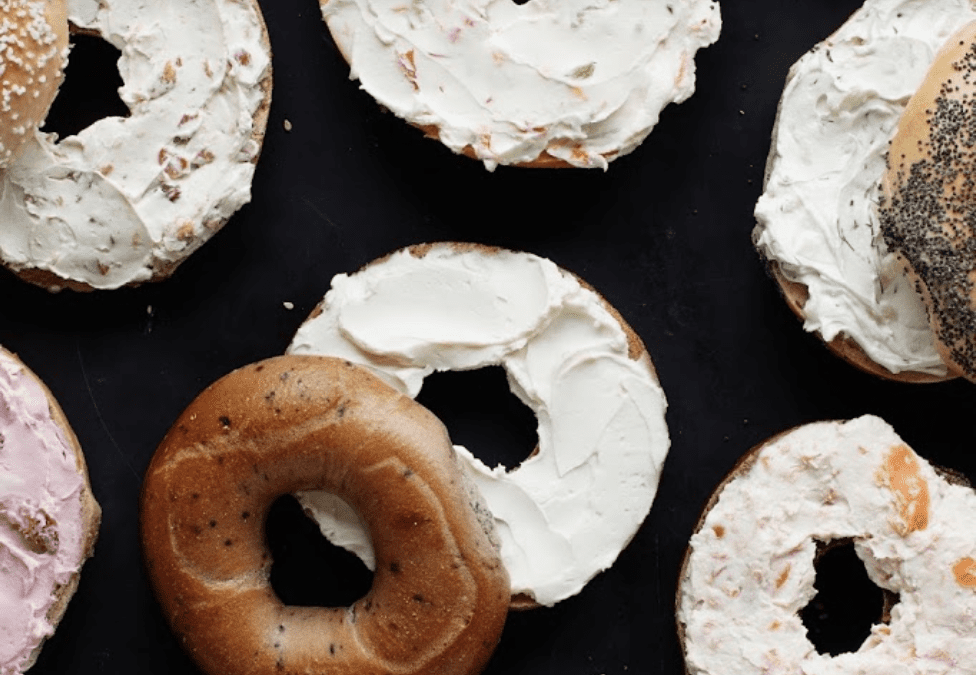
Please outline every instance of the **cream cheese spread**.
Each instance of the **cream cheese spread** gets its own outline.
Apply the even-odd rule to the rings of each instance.
[[[69,0],[69,20],[81,29],[94,32],[121,50],[118,67],[124,83],[119,93],[132,115],[100,119],[76,135],[57,141],[54,135],[37,132],[0,180],[0,256],[14,271],[41,270],[82,285],[106,290],[166,275],[205,241],[250,198],[250,186],[264,130],[270,85],[270,54],[263,20],[255,3],[230,0],[111,0]]]
[[[55,631],[47,615],[55,601],[54,592],[68,583],[84,559],[85,534],[83,524],[81,495],[86,483],[76,463],[76,456],[51,416],[45,393],[20,364],[0,350],[0,673],[20,673],[33,662],[34,650]]]
[[[819,332],[827,343],[842,334],[850,337],[877,363],[894,373],[913,371],[942,376],[948,372],[935,348],[924,305],[882,240],[876,211],[888,147],[902,113],[946,39],[976,17],[976,10],[970,0],[869,0],[835,33],[800,59],[790,71],[780,105],[768,162],[765,190],[756,207],[757,226],[752,237],[762,255],[778,264],[785,277],[810,289],[804,309],[806,330]]]
[[[867,416],[845,423],[816,423],[796,429],[760,448],[747,467],[726,484],[692,540],[679,594],[678,618],[683,628],[689,675],[739,675],[767,673],[959,674],[976,673],[976,532],[976,493],[970,488],[946,483],[879,418]],[[888,624],[877,624],[858,651],[832,656],[816,652],[798,613],[815,596],[815,543],[851,537],[872,582],[899,595]]]
[[[433,0],[394,2],[371,0],[321,0],[323,17],[351,69],[351,75],[383,106],[420,128],[436,128],[439,139],[455,152],[469,151],[491,170],[497,165],[530,162],[545,152],[574,166],[607,168],[608,159],[631,152],[650,132],[666,104],[685,101],[694,91],[694,53],[718,39],[721,22],[717,0],[531,0],[521,5],[509,0]]]
[[[436,370],[460,370],[500,364],[506,369],[512,390],[538,417],[538,451],[516,468],[487,467],[465,448],[457,448],[494,517],[514,595],[523,594],[546,606],[576,594],[594,575],[610,566],[634,535],[651,507],[670,442],[664,416],[667,403],[646,354],[629,354],[628,335],[600,298],[550,261],[529,254],[448,244],[436,245],[426,252],[404,250],[371,264],[354,275],[337,275],[319,310],[299,329],[288,351],[295,354],[321,354],[344,358],[370,368],[398,390],[416,397],[425,376]],[[328,495],[307,493],[299,498],[315,513],[324,533],[371,562],[370,544],[353,511]]]

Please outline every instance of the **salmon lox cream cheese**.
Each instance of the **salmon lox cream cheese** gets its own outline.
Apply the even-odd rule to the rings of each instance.
[[[779,436],[756,449],[719,490],[691,541],[678,594],[678,619],[683,632],[688,675],[756,675],[774,673],[897,675],[976,674],[976,589],[973,560],[976,553],[976,491],[947,481],[903,442],[889,425],[877,417],[866,416],[851,421],[808,424]],[[887,622],[876,623],[859,649],[834,656],[819,653],[809,639],[799,612],[814,599],[817,544],[850,539],[873,584],[898,596]]]

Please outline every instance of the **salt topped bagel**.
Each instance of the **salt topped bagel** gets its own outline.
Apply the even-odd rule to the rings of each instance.
[[[511,578],[515,606],[550,605],[578,593],[593,576],[610,566],[638,530],[652,503],[670,442],[664,417],[666,402],[649,357],[638,337],[600,296],[552,262],[533,255],[474,245],[444,243],[407,248],[374,262],[354,274],[336,276],[322,303],[300,328],[288,350],[292,354],[329,354],[365,365],[402,392],[416,397],[426,376],[436,370],[461,370],[501,364],[513,391],[538,417],[538,451],[515,468],[488,467],[465,449],[457,447],[497,523],[503,560]],[[370,560],[370,550],[355,517],[326,493],[299,497],[316,516],[325,535]]]
[[[430,412],[355,365],[331,358],[286,356],[243,367],[212,384],[186,409],[156,451],[146,475],[141,501],[141,530],[147,568],[162,609],[186,649],[204,672],[225,675],[261,675],[269,673],[333,673],[339,675],[470,675],[481,671],[497,644],[508,611],[509,585],[492,538],[491,523],[461,472],[443,425]],[[368,524],[379,562],[369,593],[348,608],[284,606],[270,586],[271,559],[264,534],[266,514],[275,498],[290,491],[324,487],[343,495]]]
[[[66,0],[1,0],[0,5],[0,72],[2,79],[0,86],[0,167],[6,167],[19,152],[23,144],[43,122],[61,84],[68,46],[68,33]]]
[[[866,370],[894,379],[908,381],[936,381],[952,377],[937,350],[923,302],[900,262],[883,241],[877,208],[889,145],[909,99],[921,85],[936,55],[952,34],[976,18],[976,9],[969,0],[868,0],[841,28],[794,64],[787,79],[772,137],[764,193],[756,205],[757,226],[752,236],[759,251],[771,265],[790,304],[801,313],[806,329],[817,334],[840,354]]]
[[[52,134],[35,133],[26,143],[21,155],[0,177],[0,259],[23,278],[48,288],[107,289],[164,278],[211,236],[250,198],[250,186],[265,131],[271,88],[270,48],[262,16],[256,0],[174,0],[166,2],[68,0],[69,20],[78,30],[101,36],[120,49],[121,99],[129,107],[130,116],[103,118],[73,136],[58,141]]]
[[[923,84],[909,102],[890,146],[889,167],[882,183],[884,198],[880,212],[882,233],[889,250],[901,257],[922,294],[935,337],[936,347],[952,372],[976,381],[976,236],[974,214],[976,207],[976,188],[972,178],[976,170],[976,154],[973,150],[971,126],[976,122],[976,20],[953,35],[938,54]]]
[[[383,106],[440,141],[452,150],[481,160],[489,170],[500,164],[607,168],[608,161],[632,151],[649,134],[666,104],[685,101],[694,92],[695,52],[717,40],[721,23],[716,0],[534,0],[520,5],[509,0],[433,0],[420,5],[370,0],[320,0],[323,16],[354,77]]]
[[[0,485],[0,616],[0,673],[21,673],[34,665],[44,641],[52,635],[78,585],[82,564],[92,553],[100,521],[100,509],[91,492],[84,457],[75,436],[52,394],[18,358],[0,347]]]
[[[880,418],[865,416],[846,423],[829,422],[806,425],[774,438],[753,451],[715,494],[696,534],[692,538],[680,582],[677,613],[690,675],[716,675],[779,672],[832,673],[976,673],[976,542],[976,494],[971,488],[948,483],[920,458]],[[814,596],[814,560],[818,542],[851,538],[873,584],[898,595],[887,624],[878,623],[858,651],[834,656],[819,653],[810,642],[798,613]]]

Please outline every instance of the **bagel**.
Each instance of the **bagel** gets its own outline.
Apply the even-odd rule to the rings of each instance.
[[[26,281],[54,290],[110,289],[168,278],[182,261],[209,239],[250,197],[250,187],[265,132],[271,93],[271,52],[265,25],[256,0],[174,0],[158,3],[136,0],[68,1],[68,17],[74,30],[104,38],[122,51],[117,65],[124,84],[118,92],[130,115],[103,118],[64,140],[43,132],[31,135],[19,156],[0,177],[0,261]]]
[[[925,303],[937,350],[951,371],[976,382],[976,234],[974,223],[976,157],[970,128],[976,121],[976,20],[953,35],[937,55],[922,85],[909,102],[891,144],[887,171],[882,182],[883,198],[880,214],[881,231],[888,249],[904,262]]]
[[[173,631],[203,672],[223,675],[324,672],[353,675],[418,673],[461,675],[480,672],[497,644],[507,613],[510,586],[492,537],[491,522],[477,501],[477,493],[466,484],[442,424],[426,410],[351,363],[320,357],[286,356],[263,361],[232,372],[206,389],[182,414],[152,457],[141,495],[141,531],[145,561],[154,590]],[[369,528],[379,563],[370,592],[348,608],[286,606],[277,598],[268,580],[272,561],[263,535],[267,511],[276,497],[299,489],[332,489],[355,508]]]
[[[715,492],[691,540],[680,578],[677,600],[677,618],[689,675],[756,674],[773,672],[930,673],[971,673],[976,662],[976,594],[973,582],[976,550],[976,492],[944,479],[924,460],[917,456],[881,418],[866,416],[850,421],[809,424],[777,436],[751,451]],[[850,539],[872,582],[898,601],[886,607],[888,622],[878,622],[857,651],[832,656],[816,651],[798,612],[814,598],[814,562],[819,545]]]
[[[83,563],[92,555],[102,514],[91,490],[83,452],[61,408],[45,385],[14,355],[0,347],[0,480],[4,486],[0,499],[0,636],[0,673],[22,673],[34,664],[46,639],[53,634],[77,588]]]
[[[338,47],[351,69],[351,74],[378,103],[454,151],[481,160],[489,170],[500,164],[607,168],[608,161],[633,151],[652,130],[666,104],[685,101],[695,89],[695,52],[718,39],[721,22],[716,0],[535,0],[521,5],[508,0],[468,0],[458,3],[436,0],[420,5],[354,0],[321,0],[322,14]]]
[[[22,145],[44,121],[63,78],[63,70],[68,48],[68,32],[66,0],[1,0],[0,7],[0,70],[2,74],[2,89],[0,95],[0,168],[8,166],[20,150]]]
[[[457,448],[499,526],[502,558],[512,580],[513,608],[552,605],[579,592],[597,574],[611,566],[636,533],[650,509],[669,447],[665,398],[649,355],[637,335],[605,300],[569,272],[538,256],[471,244],[441,243],[410,247],[373,262],[353,275],[337,275],[323,301],[297,332],[287,351],[297,354],[316,353],[342,357],[364,365],[405,394],[416,397],[426,376],[436,370],[465,370],[499,364],[505,369],[512,392],[535,413],[538,421],[538,445],[532,455],[516,467],[488,467],[465,448]],[[357,520],[327,495],[302,493],[299,500],[315,515],[324,534],[369,560],[368,542],[360,535]]]
[[[763,192],[755,208],[757,223],[752,239],[791,306],[802,317],[805,329],[818,334],[835,353],[868,372],[902,382],[934,382],[954,378],[938,352],[923,301],[900,260],[884,244],[878,210],[889,145],[908,101],[921,85],[939,49],[959,28],[976,19],[976,7],[968,0],[868,0],[832,35],[803,56],[790,70],[779,106],[770,149]]]

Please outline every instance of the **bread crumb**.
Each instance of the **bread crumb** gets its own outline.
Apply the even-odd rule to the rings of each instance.
[[[287,119],[286,118],[283,122],[283,127],[286,132],[290,132],[292,130],[293,126],[291,122]]]
[[[294,309],[294,304],[289,301],[285,301],[284,300],[283,305],[285,309],[290,310]]]

